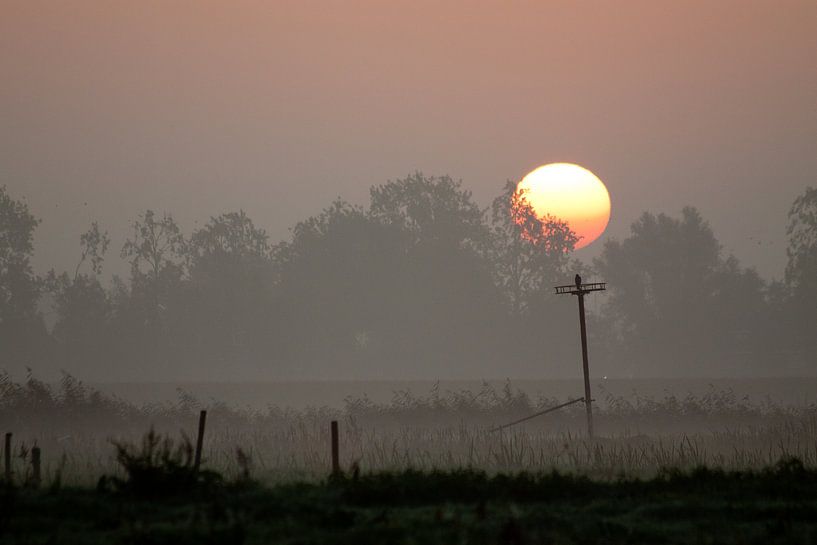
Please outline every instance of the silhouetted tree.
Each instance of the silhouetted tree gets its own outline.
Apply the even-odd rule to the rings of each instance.
[[[468,362],[472,371],[494,363],[504,315],[500,293],[493,282],[489,255],[491,236],[485,213],[473,200],[472,193],[448,176],[425,176],[420,172],[371,188],[370,216],[383,224],[400,226],[408,241],[400,271],[400,291],[406,296],[397,310],[405,321],[397,344],[403,354],[414,354],[412,366],[446,365],[452,362]]]
[[[293,231],[292,241],[276,247],[275,254],[280,273],[280,307],[285,314],[282,327],[291,328],[287,343],[291,348],[290,359],[302,367],[334,362],[370,376],[418,376],[434,370],[445,375],[445,365],[454,362],[476,369],[496,353],[485,348],[495,339],[492,328],[502,321],[500,297],[492,282],[489,265],[474,246],[485,241],[487,229],[480,221],[482,214],[466,192],[448,178],[427,178],[417,175],[372,189],[372,207],[369,211],[338,201],[315,217],[299,223]]]
[[[196,267],[209,260],[215,262],[242,263],[245,259],[256,260],[266,260],[270,252],[268,237],[264,230],[257,228],[242,209],[242,211],[223,214],[217,217],[211,217],[210,221],[202,228],[194,232],[191,238],[190,253]]]
[[[721,247],[708,224],[693,207],[685,207],[679,220],[663,214],[644,213],[631,227],[631,236],[622,241],[611,240],[606,243],[601,257],[594,261],[595,269],[609,282],[610,290],[604,310],[607,329],[607,356],[617,361],[608,364],[613,368],[627,368],[633,374],[649,376],[695,374],[717,374],[732,370],[743,373],[751,366],[751,351],[747,350],[760,331],[754,317],[764,306],[764,285],[754,271],[741,269],[736,259],[721,257]]]
[[[789,212],[787,230],[789,241],[787,250],[788,262],[785,273],[785,282],[789,292],[789,300],[786,306],[785,322],[789,325],[790,341],[802,366],[807,366],[811,372],[814,368],[815,356],[817,352],[817,188],[808,187],[804,193],[796,198]]]
[[[448,176],[424,176],[420,171],[403,178],[370,188],[371,203],[369,213],[378,221],[399,225],[413,237],[415,244],[437,244],[450,247],[471,244],[479,247],[488,241],[488,232],[483,220],[484,214],[477,204],[473,202],[471,192],[463,189],[460,181],[455,181]]]
[[[133,233],[132,237],[126,240],[121,252],[122,257],[129,260],[132,278],[137,279],[148,277],[150,282],[158,283],[166,273],[179,278],[183,270],[183,261],[186,243],[183,235],[170,214],[164,214],[158,221],[153,210],[148,210],[132,224]]]
[[[523,193],[517,193],[515,182],[507,181],[501,194],[493,201],[491,209],[491,258],[497,281],[510,301],[513,312],[519,314],[525,309],[531,297],[545,290],[550,293],[553,285],[571,274],[568,268],[570,253],[579,239],[565,222],[551,217],[539,218]]]
[[[164,214],[159,219],[153,211],[148,210],[132,223],[132,234],[123,245],[121,256],[129,262],[131,271],[129,284],[115,281],[113,297],[115,309],[113,324],[114,334],[118,339],[116,357],[125,362],[133,369],[143,368],[148,365],[166,369],[170,362],[176,363],[184,351],[184,346],[179,344],[177,334],[184,325],[184,302],[187,298],[184,280],[187,256],[186,252],[187,242],[179,227],[170,214]]]
[[[539,218],[524,194],[516,191],[516,184],[508,180],[491,205],[491,242],[488,254],[495,281],[505,297],[508,317],[491,333],[501,338],[504,345],[502,355],[521,373],[532,376],[544,373],[569,373],[575,370],[575,343],[568,341],[575,335],[574,310],[571,302],[553,296],[553,286],[567,282],[578,269],[576,262],[571,263],[570,255],[578,239],[566,223],[551,217]]]
[[[212,218],[207,224],[194,232],[188,245],[189,277],[191,288],[186,319],[190,352],[199,354],[199,361],[217,362],[221,365],[249,367],[253,362],[268,361],[271,354],[262,352],[262,348],[271,348],[264,343],[269,325],[274,281],[270,246],[265,231],[256,227],[244,211],[223,214]]]
[[[132,223],[133,235],[125,242],[120,255],[129,261],[131,269],[131,287],[134,292],[142,297],[147,319],[154,323],[158,323],[160,312],[165,306],[162,299],[169,295],[171,289],[178,285],[184,273],[186,241],[178,226],[170,214],[165,214],[158,220],[152,210],[148,210]]]
[[[58,275],[52,269],[47,276],[46,285],[53,298],[54,308],[57,318],[51,335],[57,343],[56,359],[62,368],[87,376],[102,377],[111,369],[103,367],[111,365],[109,349],[110,343],[109,330],[112,308],[108,295],[99,280],[106,251],[110,242],[107,232],[100,231],[98,224],[93,222],[89,230],[80,236],[81,255],[72,278],[66,272]],[[81,272],[82,266],[89,263],[90,272]]]
[[[300,222],[293,228],[291,241],[281,243],[273,249],[277,275],[280,279],[276,300],[279,316],[275,326],[275,334],[284,349],[280,354],[289,372],[298,369],[308,372],[340,366],[338,373],[351,370],[375,371],[379,359],[385,364],[393,318],[398,318],[395,299],[400,296],[402,254],[407,246],[400,227],[384,225],[372,219],[360,208],[338,200],[319,214]]]
[[[0,368],[19,370],[28,365],[41,364],[47,353],[47,336],[40,313],[37,308],[42,282],[33,272],[31,265],[34,232],[39,222],[30,212],[25,202],[13,199],[8,193],[5,186],[0,186],[0,347]]]
[[[315,216],[295,224],[290,240],[274,245],[242,210],[213,217],[187,239],[171,216],[147,211],[138,217],[120,255],[131,265],[128,279],[115,278],[107,291],[100,280],[109,239],[95,222],[80,238],[80,255],[73,274],[51,272],[42,280],[32,272],[33,234],[38,222],[24,203],[0,192],[0,369],[63,367],[96,378],[119,376],[162,378],[257,376],[450,376],[465,373],[493,376],[500,368],[517,375],[552,376],[578,372],[579,360],[574,300],[553,297],[552,286],[570,282],[579,271],[589,283],[597,276],[609,282],[609,293],[589,301],[591,347],[596,373],[629,371],[640,376],[801,372],[809,370],[817,347],[817,190],[810,188],[794,202],[789,215],[789,261],[784,281],[765,284],[753,269],[744,268],[733,256],[725,256],[710,227],[694,208],[685,208],[679,218],[645,212],[632,226],[629,238],[608,241],[591,271],[570,256],[578,238],[563,221],[538,217],[513,182],[506,183],[486,214],[458,181],[415,174],[371,188],[371,207],[353,206],[339,199]],[[50,339],[37,308],[51,302],[57,316]],[[600,313],[593,306],[606,300]]]
[[[91,272],[98,277],[102,272],[102,265],[104,260],[104,256],[107,251],[110,241],[107,231],[101,232],[97,222],[92,222],[91,226],[88,231],[82,234],[80,238],[81,256],[73,276],[77,277],[83,264],[90,260],[90,266]]]
[[[33,237],[34,231],[39,222],[29,211],[28,207],[24,202],[15,200],[8,194],[5,186],[0,186],[0,323],[22,322],[36,318],[36,305],[39,294],[39,283],[32,271],[30,260],[33,253]]]

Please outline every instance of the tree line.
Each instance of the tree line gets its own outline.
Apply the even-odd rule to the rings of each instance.
[[[788,264],[782,281],[767,281],[723,251],[708,223],[694,207],[686,207],[676,216],[646,212],[633,223],[627,238],[607,240],[599,258],[581,263],[571,253],[579,238],[557,218],[538,218],[512,182],[506,182],[488,209],[481,208],[459,181],[417,173],[371,188],[368,208],[337,200],[316,215],[295,224],[288,239],[276,243],[243,211],[220,214],[190,233],[184,233],[171,214],[146,210],[131,222],[129,234],[118,255],[130,265],[128,275],[107,280],[102,271],[111,248],[108,233],[95,222],[80,238],[75,269],[38,275],[32,270],[33,236],[39,221],[25,203],[0,189],[0,369],[63,370],[84,378],[132,380],[327,377],[367,378],[501,376],[549,377],[576,374],[577,361],[575,301],[553,295],[553,285],[570,283],[575,273],[608,281],[608,289],[589,317],[594,372],[619,377],[806,374],[814,371],[817,338],[817,189],[809,188],[794,201],[788,219]],[[45,312],[53,313],[53,323],[46,327]]]

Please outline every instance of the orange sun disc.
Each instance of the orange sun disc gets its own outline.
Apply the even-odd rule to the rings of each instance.
[[[579,238],[574,248],[579,249],[587,246],[599,238],[605,230],[610,218],[611,207],[609,194],[603,182],[589,170],[571,163],[551,163],[537,168],[525,176],[517,185],[517,192],[524,192],[524,196],[540,219],[549,216],[564,221]]]

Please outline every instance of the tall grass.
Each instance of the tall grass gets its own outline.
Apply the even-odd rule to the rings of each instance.
[[[600,391],[594,415],[598,439],[584,438],[584,410],[579,404],[496,433],[488,430],[564,401],[551,398],[532,398],[509,383],[499,390],[486,384],[478,391],[441,391],[436,387],[426,397],[399,390],[388,403],[376,403],[365,397],[347,399],[344,408],[315,407],[299,410],[272,405],[263,410],[238,409],[213,400],[205,403],[180,390],[174,403],[135,405],[85,386],[67,373],[56,387],[30,376],[20,384],[0,372],[0,432],[13,431],[16,452],[23,453],[36,442],[42,449],[46,480],[59,475],[63,483],[92,484],[102,474],[117,474],[115,442],[138,441],[149,428],[164,434],[195,433],[198,409],[208,409],[208,426],[205,442],[205,465],[230,477],[252,472],[255,478],[270,482],[325,478],[329,467],[329,420],[340,420],[342,464],[356,464],[365,471],[379,470],[477,468],[491,472],[553,469],[603,478],[652,475],[667,467],[685,469],[703,464],[729,469],[759,469],[789,455],[799,458],[808,467],[817,467],[817,409],[814,405],[784,406],[769,402],[753,403],[737,397],[731,390],[711,390],[702,396],[666,394],[660,398],[633,396],[624,399]],[[15,458],[15,474],[24,475],[25,459]]]

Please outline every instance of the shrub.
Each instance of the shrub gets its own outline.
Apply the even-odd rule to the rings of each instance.
[[[117,461],[127,474],[126,480],[115,477],[104,477],[103,486],[109,481],[116,490],[143,497],[164,497],[195,493],[211,492],[222,483],[221,475],[213,471],[196,469],[194,461],[194,449],[188,437],[184,436],[178,444],[171,437],[158,435],[152,428],[143,438],[140,446],[114,441]]]

